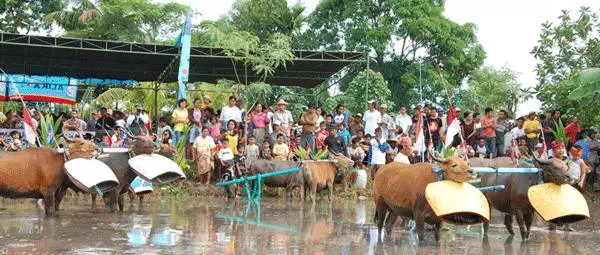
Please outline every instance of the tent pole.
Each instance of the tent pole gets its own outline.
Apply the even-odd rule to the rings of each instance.
[[[159,82],[155,82],[154,85],[154,115],[155,121],[153,126],[154,126],[158,127],[159,121],[158,110],[157,105],[158,107],[158,98]]]

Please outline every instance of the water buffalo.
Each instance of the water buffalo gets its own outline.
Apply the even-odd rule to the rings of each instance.
[[[488,191],[484,193],[492,207],[505,214],[504,223],[508,232],[513,236],[514,232],[512,225],[514,216],[516,217],[520,232],[523,240],[529,238],[530,228],[534,219],[534,209],[528,199],[528,190],[530,186],[536,185],[539,178],[537,174],[483,174],[481,178],[481,186],[504,185],[504,189],[496,191]],[[562,172],[563,163],[559,161],[549,160],[538,160],[532,164],[521,160],[515,161],[508,157],[499,157],[492,159],[488,159],[472,158],[469,163],[473,167],[493,167],[491,168],[506,167],[531,168],[536,167],[542,169],[542,174],[546,180],[560,183],[565,176]],[[487,221],[484,225],[484,234],[487,235],[489,224]]]
[[[52,149],[44,148],[30,148],[23,151],[6,153],[0,154],[0,196],[11,198],[26,198],[43,199],[44,203],[44,207],[46,215],[54,215],[59,209],[59,205],[62,197],[60,195],[61,188],[69,181],[64,168],[65,160],[65,155]],[[90,157],[98,152],[95,145],[82,139],[80,139],[69,145],[65,152],[69,158]]]
[[[293,173],[282,175],[275,176],[264,179],[264,184],[269,187],[281,187],[286,188],[286,192],[287,196],[291,198],[293,188],[300,187],[301,200],[304,198],[304,177],[302,171],[298,171]],[[251,163],[248,168],[248,175],[254,175],[258,173],[268,173],[288,169],[300,167],[300,165],[298,162],[288,161],[276,161],[262,160],[258,160]]]
[[[328,198],[331,202],[333,195],[333,186],[338,168],[345,167],[352,165],[352,160],[340,154],[336,156],[334,153],[334,160],[318,161],[304,161],[301,166],[301,170],[304,178],[305,191],[309,192],[308,196],[314,204],[316,193],[319,191],[326,188],[328,189]]]
[[[394,162],[384,166],[375,174],[374,185],[376,207],[374,219],[377,224],[380,236],[386,216],[389,212],[389,217],[394,219],[387,219],[390,229],[397,216],[409,217],[415,220],[418,237],[422,242],[424,235],[424,222],[435,226],[435,239],[439,241],[441,225],[441,220],[436,216],[425,197],[425,192],[427,185],[437,181],[438,177],[433,171],[434,165],[427,163],[420,163],[411,165]],[[472,175],[472,171],[469,165],[463,160],[458,157],[453,157],[449,159],[442,159],[438,156],[432,156],[434,160],[438,162],[444,174],[444,179],[459,182],[466,182]],[[452,220],[458,223],[468,223],[480,220],[463,215],[457,215],[456,219],[446,219]]]

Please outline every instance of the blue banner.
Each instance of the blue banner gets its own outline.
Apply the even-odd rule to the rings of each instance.
[[[76,100],[78,84],[79,84],[78,80],[67,77],[49,76],[32,76],[20,74],[8,74],[6,75],[0,75],[0,83],[6,84],[7,94],[9,100],[17,100],[32,101],[49,102],[65,104],[75,104]]]
[[[180,62],[178,76],[178,99],[186,99],[186,89],[188,80],[189,72],[189,68],[191,45],[191,30],[192,24],[191,19],[192,13],[191,8],[186,16],[185,24],[182,31],[178,39],[177,38],[176,46],[181,46]]]

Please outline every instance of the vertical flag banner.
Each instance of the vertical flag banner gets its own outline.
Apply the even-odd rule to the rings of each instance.
[[[33,121],[30,113],[28,109],[23,102],[23,108],[24,106],[23,113],[23,117],[25,138],[29,144],[35,144],[35,143],[37,139],[37,134],[35,131],[36,127],[34,127]]]
[[[460,122],[456,115],[455,111],[451,103],[450,106],[448,118],[446,122],[450,124],[449,125],[446,132],[445,147],[448,147],[452,145],[454,137],[461,131]]]
[[[191,32],[192,24],[191,20],[192,12],[191,7],[187,14],[183,28],[183,29],[177,40],[176,45],[181,47],[180,62],[178,74],[178,99],[186,99],[186,87],[188,81],[189,71],[190,54],[191,48]]]
[[[7,78],[4,74],[0,74],[0,101],[5,101],[6,99],[7,89],[7,81],[6,83]]]

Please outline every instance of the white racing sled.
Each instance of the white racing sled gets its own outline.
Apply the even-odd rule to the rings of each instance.
[[[161,184],[170,183],[187,178],[184,173],[177,163],[170,159],[161,155],[155,154],[143,154],[134,157],[128,160],[130,166],[139,177],[154,184]]]
[[[117,178],[111,169],[105,164],[99,160],[93,159],[79,158],[67,161],[64,165],[68,176],[73,183],[79,188],[85,191],[96,193],[101,195],[117,187],[119,183]]]

